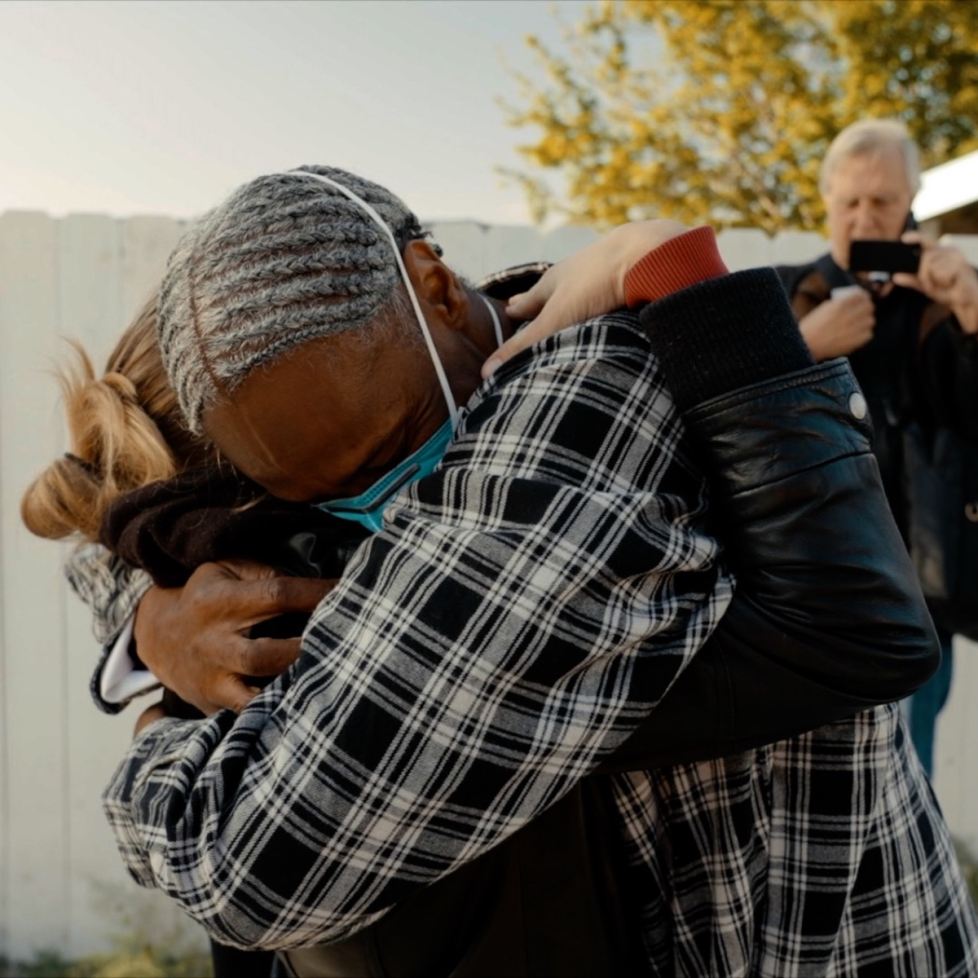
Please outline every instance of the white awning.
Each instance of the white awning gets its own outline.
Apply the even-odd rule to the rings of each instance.
[[[921,188],[914,200],[913,211],[916,218],[921,221],[942,215],[978,201],[978,150],[928,170],[921,174]]]

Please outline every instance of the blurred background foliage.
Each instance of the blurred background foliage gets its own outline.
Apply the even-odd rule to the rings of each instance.
[[[0,978],[209,978],[212,974],[211,958],[202,931],[188,918],[174,918],[162,912],[162,904],[152,905],[140,901],[128,909],[105,917],[113,922],[109,942],[112,949],[106,953],[70,958],[54,948],[41,950],[28,960],[11,960],[0,957]],[[94,892],[93,899],[99,907],[112,907],[115,896],[110,888],[99,885]]]
[[[564,25],[563,48],[547,48],[537,37],[527,37],[540,73],[515,72],[520,86],[519,102],[503,104],[509,123],[532,137],[518,148],[529,167],[504,172],[523,186],[538,221],[550,216],[601,227],[654,215],[690,223],[758,227],[772,234],[785,228],[819,230],[823,214],[817,184],[819,163],[833,135],[846,125],[863,117],[902,118],[922,148],[926,166],[978,147],[978,20],[975,3],[954,0],[607,0],[583,8],[578,22]]]

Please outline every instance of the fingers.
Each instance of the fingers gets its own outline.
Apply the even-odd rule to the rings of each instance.
[[[544,313],[537,319],[521,328],[516,334],[494,352],[492,356],[482,366],[482,378],[487,378],[501,365],[519,353],[556,332],[559,328],[559,321],[555,316],[549,316]]]
[[[242,637],[228,648],[224,664],[228,671],[243,676],[277,676],[286,670],[300,655],[300,638],[276,639],[269,638],[247,639]]]
[[[831,301],[837,302],[843,308],[847,307],[855,309],[861,309],[863,308],[871,310],[873,307],[872,299],[869,293],[863,288],[860,288],[846,293]]]
[[[910,278],[894,275],[893,280],[895,284],[913,287],[924,293],[937,302],[947,302],[951,301],[962,274],[967,267],[967,261],[961,253],[955,249],[936,245],[932,245],[923,251],[918,272]]]
[[[280,576],[275,569],[263,564],[242,560],[203,564],[196,569],[188,582],[186,589],[200,605],[208,610],[221,608],[223,618],[245,618],[244,628],[257,622],[287,612],[311,612],[335,586],[336,579],[303,578]]]
[[[489,377],[500,365],[556,330],[548,325],[549,318],[540,317],[524,325],[518,332],[495,351],[482,366],[481,372],[484,379]],[[507,303],[506,309],[507,315],[516,320],[529,320],[545,312],[550,308],[547,304],[553,297],[556,286],[556,274],[552,267],[538,281],[533,287],[526,292],[512,297]]]
[[[911,288],[923,292],[924,290],[923,285],[919,277],[911,273],[901,272],[896,272],[890,277],[894,285],[906,288]]]
[[[507,307],[507,314],[516,319],[536,317],[521,328],[518,332],[495,351],[482,367],[482,378],[488,378],[499,366],[526,349],[569,326],[613,308],[615,303],[607,301],[597,283],[574,280],[569,259],[565,264],[552,267],[531,290],[515,298],[518,302],[511,300]]]
[[[243,624],[249,626],[271,617],[290,612],[300,612],[311,613],[336,585],[336,580],[288,577],[267,577],[255,580],[227,581],[225,599],[229,611],[236,611],[244,615]]]
[[[856,291],[848,292],[824,304],[827,308],[825,314],[833,320],[842,317],[842,321],[853,325],[867,319],[874,320],[874,311],[872,299],[866,291],[860,288]]]
[[[550,273],[553,269],[549,269],[528,291],[511,297],[508,301],[506,307],[507,314],[515,319],[524,321],[529,320],[536,316],[544,306],[553,293],[553,277]]]
[[[564,328],[620,307],[625,301],[624,282],[627,272],[639,259],[665,242],[687,230],[684,226],[672,221],[654,220],[624,225],[609,232],[580,251],[551,267],[530,290],[513,298],[507,306],[507,313],[515,319],[532,320],[492,355],[481,368],[485,379],[500,365],[527,348]]]
[[[209,716],[221,709],[230,709],[237,713],[241,712],[261,690],[248,685],[240,676],[232,675],[222,675],[215,680],[209,692],[209,702],[195,705]]]
[[[951,288],[966,264],[960,257],[958,253],[949,249],[935,249],[928,257],[926,268],[927,273],[938,287]]]
[[[207,572],[213,577],[221,579],[246,580],[262,580],[282,576],[275,568],[269,565],[246,559],[238,558],[223,560],[203,565],[198,569],[195,576]]]

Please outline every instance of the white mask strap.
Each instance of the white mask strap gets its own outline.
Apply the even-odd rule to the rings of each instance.
[[[317,173],[301,170],[283,171],[282,175],[314,178],[332,187],[362,208],[382,230],[391,244],[399,270],[421,330],[447,405],[453,428],[457,425],[458,412],[450,386],[431,336],[414,290],[404,265],[400,250],[389,226],[372,206],[343,184]]]
[[[503,345],[503,339],[501,326],[499,318],[494,306],[485,296],[479,294],[491,317],[493,324],[494,331],[498,347]]]

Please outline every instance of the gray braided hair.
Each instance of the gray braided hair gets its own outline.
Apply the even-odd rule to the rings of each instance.
[[[415,324],[413,315],[403,315],[407,300],[389,240],[361,207],[321,181],[300,176],[303,171],[318,173],[342,184],[369,203],[388,224],[401,250],[410,241],[426,236],[415,216],[399,198],[377,184],[334,167],[306,166],[287,174],[278,173],[259,177],[236,190],[226,201],[197,221],[172,252],[160,292],[158,326],[163,360],[190,429],[199,434],[203,410],[219,396],[229,394],[255,369],[268,364],[307,341],[347,331]]]

